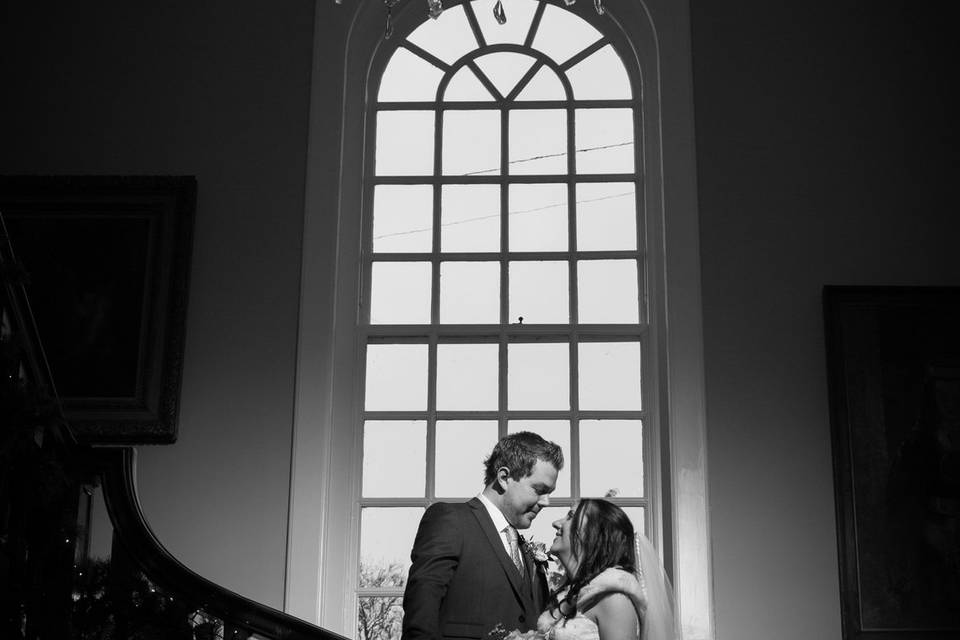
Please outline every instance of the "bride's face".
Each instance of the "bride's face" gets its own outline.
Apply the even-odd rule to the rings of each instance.
[[[573,555],[572,544],[572,535],[573,517],[576,506],[572,506],[565,516],[553,522],[552,526],[556,531],[556,535],[550,548],[550,552],[556,556],[564,566],[568,573],[572,575],[576,568],[576,560]]]

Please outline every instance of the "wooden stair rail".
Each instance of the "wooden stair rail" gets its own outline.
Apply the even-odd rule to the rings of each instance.
[[[195,573],[173,557],[161,544],[145,520],[137,496],[135,481],[136,451],[131,448],[93,448],[89,454],[102,473],[103,493],[114,528],[116,538],[136,561],[146,576],[165,589],[180,596],[204,611],[223,620],[227,629],[233,628],[236,637],[244,638],[251,634],[266,638],[281,640],[346,640],[343,636],[316,626],[232,592]]]

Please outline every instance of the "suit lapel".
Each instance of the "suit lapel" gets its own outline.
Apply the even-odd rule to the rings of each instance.
[[[495,528],[485,506],[477,498],[473,498],[468,503],[495,555],[507,577],[512,588],[526,608],[532,608],[533,604],[531,594],[522,583],[521,576],[504,548],[500,534]],[[527,567],[528,572],[530,567],[529,557]]]

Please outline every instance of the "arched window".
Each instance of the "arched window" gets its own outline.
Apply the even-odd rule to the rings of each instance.
[[[641,5],[624,4],[600,15],[589,2],[571,6],[547,0],[468,0],[448,3],[435,21],[417,1],[395,8],[388,27],[393,37],[382,39],[383,6],[372,2],[358,8],[348,49],[340,169],[336,290],[327,294],[336,310],[325,351],[332,369],[311,371],[322,332],[314,329],[324,301],[311,287],[311,203],[307,202],[307,223],[287,599],[287,609],[339,631],[369,640],[399,636],[399,608],[417,522],[432,501],[469,499],[482,489],[482,460],[500,435],[530,429],[562,445],[567,462],[549,509],[540,514],[527,536],[550,545],[550,523],[581,496],[612,496],[659,547],[676,580],[702,579],[703,569],[685,573],[674,546],[701,546],[688,561],[703,564],[706,529],[685,538],[682,522],[702,517],[704,503],[686,514],[676,499],[675,454],[689,452],[670,432],[681,413],[670,400],[667,290],[660,68],[657,38]],[[694,622],[703,590],[679,598]]]
[[[642,532],[651,495],[645,485],[645,425],[655,431],[654,390],[646,381],[644,357],[650,347],[646,305],[644,220],[638,118],[642,84],[637,73],[630,74],[610,38],[565,8],[533,0],[511,1],[506,24],[496,22],[490,2],[476,1],[455,5],[380,51],[388,59],[379,79],[372,73],[367,174],[364,181],[363,292],[358,328],[365,351],[363,408],[356,428],[363,431],[363,470],[360,509],[358,638],[371,640],[399,630],[399,614],[383,616],[384,609],[400,602],[418,517],[432,500],[468,500],[482,488],[481,462],[500,435],[530,429],[563,446],[567,462],[551,507],[542,511],[528,535],[549,545],[553,537],[550,525],[580,496],[616,495]]]

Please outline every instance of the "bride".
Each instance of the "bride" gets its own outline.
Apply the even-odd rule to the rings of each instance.
[[[551,524],[558,532],[549,551],[559,559],[566,573],[564,581],[552,595],[547,609],[537,621],[537,632],[550,640],[676,640],[671,591],[655,551],[646,539],[635,534],[632,524],[622,509],[608,501],[600,499],[582,499],[567,515]]]

